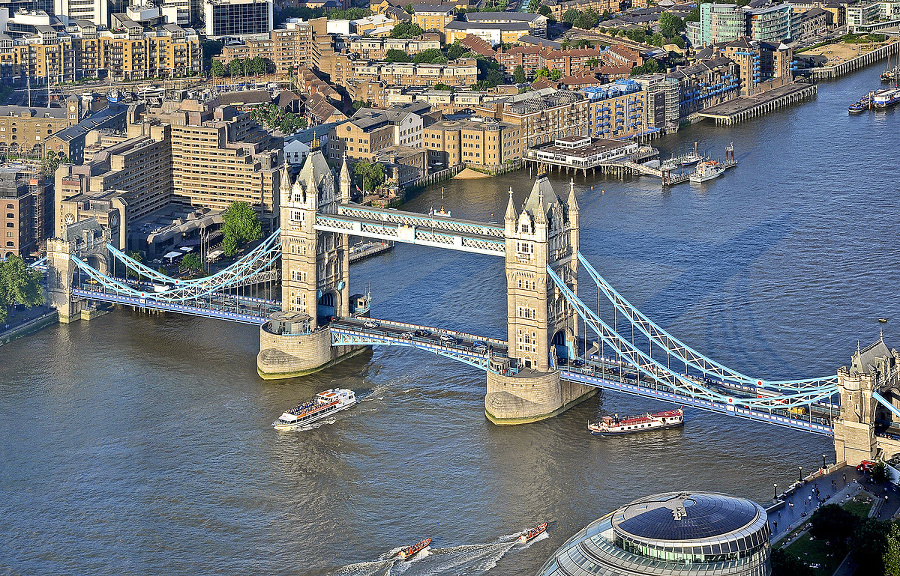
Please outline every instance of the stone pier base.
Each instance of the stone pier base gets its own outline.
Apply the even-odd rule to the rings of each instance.
[[[490,371],[487,372],[487,392],[485,398],[485,414],[490,421],[498,425],[510,425],[534,422],[555,416],[596,393],[596,388],[569,382],[561,381],[559,371],[545,372],[524,370],[515,376],[503,376]]]
[[[257,357],[257,372],[262,379],[283,379],[307,375],[326,368],[365,350],[367,346],[331,346],[330,328],[321,328],[309,334],[277,334],[267,331],[265,324],[260,329],[260,351]]]

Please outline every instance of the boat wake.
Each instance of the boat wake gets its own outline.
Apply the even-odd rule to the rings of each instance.
[[[535,543],[549,538],[549,534],[546,531],[528,541],[527,543],[521,544],[517,547],[520,549],[524,549],[528,548]]]
[[[383,400],[385,392],[391,388],[384,384],[376,384],[373,388],[370,393],[363,398],[359,400],[360,403],[369,401],[378,400]]]
[[[496,541],[489,543],[464,545],[444,548],[427,548],[418,554],[410,561],[401,561],[392,557],[401,549],[396,548],[375,561],[349,565],[336,570],[331,576],[409,576],[477,576],[486,573],[496,566],[499,561],[510,550],[527,548],[531,543],[548,537],[545,532],[527,544],[522,545],[517,542],[518,533],[502,537]]]
[[[319,428],[321,426],[334,424],[338,420],[334,417],[329,417],[301,427],[297,428],[298,431],[307,431]]]

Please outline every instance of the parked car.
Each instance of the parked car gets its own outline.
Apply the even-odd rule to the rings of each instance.
[[[414,335],[413,332],[406,331],[408,332],[402,332],[401,337],[403,339],[408,339],[406,340],[412,339]]]
[[[365,327],[370,328],[377,328],[381,325],[377,322],[372,320],[367,320],[364,324]]]
[[[430,331],[422,329],[415,330],[414,335],[414,336],[419,337],[426,337],[430,335]]]
[[[441,334],[440,336],[440,340],[445,343],[454,343],[457,341],[456,338],[447,334]]]
[[[863,460],[858,464],[856,468],[858,471],[871,472],[875,465],[875,462],[867,460]]]

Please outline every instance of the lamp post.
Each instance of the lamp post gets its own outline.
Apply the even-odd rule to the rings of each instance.
[[[773,499],[777,500],[777,495],[778,497],[777,490],[778,486],[777,483],[773,483],[774,492],[774,496]]]
[[[824,454],[822,455],[823,461],[823,467],[822,465],[823,471],[826,469],[826,454]]]
[[[798,466],[799,476],[799,482],[802,482],[803,478],[802,471],[802,466]]]

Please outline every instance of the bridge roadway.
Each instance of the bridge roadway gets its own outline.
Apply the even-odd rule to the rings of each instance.
[[[363,237],[443,248],[503,257],[505,252],[504,227],[498,224],[454,219],[440,215],[421,214],[390,209],[382,209],[352,204],[339,206],[337,214],[317,213],[315,226],[316,230],[350,234]]]
[[[489,356],[506,358],[507,354],[507,342],[502,340],[482,337],[462,332],[427,326],[360,317],[334,319],[331,324],[332,345],[396,345],[417,348],[448,357],[482,369],[488,369]],[[484,344],[480,349],[475,346],[476,341]]]

